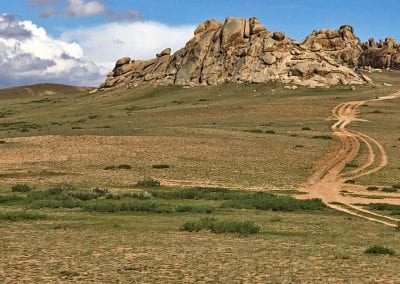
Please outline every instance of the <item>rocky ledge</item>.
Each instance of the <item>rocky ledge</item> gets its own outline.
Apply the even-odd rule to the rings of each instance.
[[[171,55],[171,49],[166,48],[150,60],[135,60],[128,57],[122,58],[117,61],[115,67],[100,88],[131,87],[141,84],[195,86],[224,84],[229,82],[244,83],[259,83],[275,81],[290,85],[299,85],[312,87],[338,85],[350,85],[361,84],[370,82],[369,78],[356,72],[355,68],[361,65],[371,64],[374,68],[387,65],[399,67],[399,53],[393,55],[394,50],[399,46],[390,41],[383,43],[376,47],[372,43],[366,46],[361,44],[360,40],[355,36],[353,28],[347,25],[343,25],[337,30],[327,30],[315,31],[299,43],[289,38],[282,32],[273,32],[266,29],[257,18],[244,19],[232,18],[227,18],[224,23],[214,20],[208,20],[198,26],[194,32],[194,37],[186,43],[185,47]],[[391,56],[389,65],[387,59],[389,52]]]

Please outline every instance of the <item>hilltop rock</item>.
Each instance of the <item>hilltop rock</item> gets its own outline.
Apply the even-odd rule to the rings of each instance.
[[[360,42],[351,26],[345,25],[336,30],[327,30],[315,31],[301,43],[296,43],[281,32],[271,32],[261,24],[257,18],[244,19],[232,18],[227,18],[224,23],[214,20],[208,20],[201,24],[195,29],[193,38],[186,43],[185,47],[172,54],[170,49],[166,49],[159,53],[154,59],[142,61],[134,61],[127,58],[119,59],[112,73],[101,87],[105,88],[127,86],[135,86],[139,84],[196,86],[203,85],[215,85],[229,82],[244,83],[258,83],[276,81],[289,85],[318,86],[327,86],[339,84],[352,85],[365,83],[364,79],[352,68],[357,66],[363,50]]]
[[[364,50],[361,57],[361,65],[365,67],[379,68],[382,69],[388,68],[389,69],[400,70],[400,44],[396,42],[393,38],[386,38],[385,41],[380,40],[377,45],[372,37],[368,42],[363,44],[363,48]]]

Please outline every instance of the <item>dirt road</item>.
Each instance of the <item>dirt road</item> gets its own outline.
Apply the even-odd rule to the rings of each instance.
[[[324,157],[318,166],[318,170],[314,174],[310,180],[301,190],[307,193],[300,198],[320,198],[330,207],[337,210],[372,221],[395,227],[400,220],[363,209],[362,207],[354,204],[385,203],[400,204],[400,194],[396,193],[386,194],[367,191],[365,187],[351,184],[354,179],[374,173],[378,171],[387,165],[388,159],[384,147],[375,139],[363,133],[346,128],[353,121],[364,121],[357,117],[359,107],[368,102],[387,100],[400,98],[400,92],[391,95],[370,100],[362,101],[354,101],[340,104],[334,108],[332,112],[333,116],[336,121],[331,127],[334,135],[339,139],[341,144],[336,150]],[[343,173],[347,163],[352,162],[358,154],[362,143],[366,144],[367,152],[367,159],[363,165],[358,166],[350,172]],[[372,195],[380,195],[383,199],[377,199],[367,198]]]

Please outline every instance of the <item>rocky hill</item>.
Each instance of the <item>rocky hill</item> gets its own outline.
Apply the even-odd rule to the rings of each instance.
[[[100,88],[130,87],[145,83],[152,85],[178,85],[187,86],[214,85],[231,82],[241,83],[245,82],[256,83],[275,81],[290,85],[300,85],[313,87],[320,86],[328,86],[340,84],[347,85],[362,84],[370,81],[369,78],[356,72],[355,67],[370,65],[375,68],[392,67],[400,68],[399,59],[399,45],[392,41],[388,40],[375,46],[373,41],[366,45],[361,44],[360,40],[355,36],[353,28],[347,25],[343,25],[337,30],[327,30],[315,31],[299,43],[289,38],[282,32],[273,32],[266,29],[257,18],[244,19],[232,18],[227,18],[224,23],[214,20],[208,20],[198,26],[194,32],[194,37],[186,43],[185,47],[171,55],[171,49],[167,48],[150,60],[135,60],[128,57],[122,58],[117,61],[114,69]]]

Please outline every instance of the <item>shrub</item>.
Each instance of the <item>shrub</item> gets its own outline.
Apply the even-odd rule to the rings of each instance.
[[[294,148],[303,148],[306,146],[299,144],[294,146],[296,147]]]
[[[354,162],[349,162],[351,163],[346,163],[346,167],[351,168],[357,168],[359,165],[358,164]]]
[[[366,190],[371,191],[377,191],[379,188],[376,186],[370,186],[366,188],[368,189]]]
[[[44,199],[42,200],[38,200],[31,203],[30,208],[36,209],[45,208],[50,208],[54,209],[61,208],[81,208],[83,204],[81,200],[60,200],[48,199]]]
[[[132,169],[132,166],[128,164],[121,164],[116,167],[119,169]]]
[[[263,130],[259,129],[247,129],[249,130],[244,130],[244,132],[254,133],[258,133],[259,134],[263,133]]]
[[[307,131],[311,130],[311,128],[309,127],[302,127],[302,130]]]
[[[6,141],[4,140],[0,140],[0,144],[6,144]]]
[[[377,114],[379,114],[384,113],[382,111],[378,110],[374,110],[370,113]]]
[[[159,187],[161,185],[160,182],[150,177],[149,177],[142,180],[137,181],[136,185],[134,186],[138,187],[147,188],[155,187]]]
[[[89,202],[83,203],[81,208],[86,211],[103,212],[110,212],[108,213],[125,211],[140,212],[166,213],[170,213],[173,212],[172,208],[167,206],[162,206],[154,202],[146,201],[125,201],[119,202],[121,201],[105,200],[98,200],[94,202]]]
[[[33,220],[38,220],[45,219],[47,216],[43,214],[41,214],[34,212],[28,211],[24,211],[20,210],[22,211],[15,211],[1,212],[0,215],[0,220],[9,221],[14,221]]]
[[[390,193],[394,193],[398,191],[398,189],[396,188],[392,188],[386,187],[382,189],[383,192]]]
[[[368,208],[372,210],[383,211],[390,211],[392,215],[400,215],[400,205],[397,205],[385,203],[372,203],[368,205]]]
[[[114,165],[110,165],[103,168],[105,170],[115,170],[116,168],[116,166]]]
[[[218,220],[214,217],[209,218],[204,218],[197,221],[188,221],[182,225],[181,230],[191,232],[198,232],[203,230],[207,230],[211,232],[219,234],[224,233],[236,233],[242,235],[257,234],[260,230],[260,226],[250,221],[223,220]]]
[[[275,134],[277,133],[273,130],[268,130],[264,132],[267,134]]]
[[[355,184],[355,180],[353,180],[349,179],[351,180],[346,180],[345,183],[348,184]]]
[[[11,189],[13,193],[14,192],[28,192],[33,190],[34,189],[30,186],[26,184],[15,184],[17,185],[13,185]]]
[[[395,251],[393,249],[389,248],[379,245],[373,245],[369,247],[365,250],[366,255],[367,254],[375,254],[373,255],[382,254],[391,255],[395,255]]]
[[[398,184],[394,184],[392,187],[395,189],[400,189],[400,183],[396,183]]]
[[[151,166],[153,167],[151,168],[158,169],[166,169],[170,168],[170,166],[166,164],[156,164]]]

